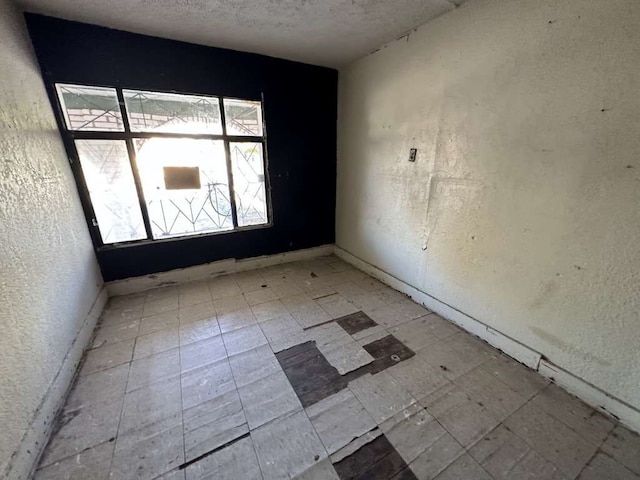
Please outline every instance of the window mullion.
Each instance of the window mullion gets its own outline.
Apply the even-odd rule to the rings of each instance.
[[[273,222],[273,214],[271,196],[271,188],[268,159],[267,144],[267,126],[265,116],[265,97],[264,92],[261,93],[262,135],[260,141],[262,145],[262,150],[263,156],[262,160],[263,164],[264,182],[267,223]]]
[[[90,195],[89,190],[80,161],[79,155],[74,141],[67,136],[64,141],[67,145],[67,152],[71,153],[70,158],[72,171],[75,177],[82,204],[85,214],[89,231],[93,241],[97,248],[104,246],[97,221],[97,217]]]
[[[170,138],[180,139],[184,138],[212,140],[227,140],[240,143],[245,142],[259,142],[263,141],[264,137],[256,136],[241,136],[213,134],[197,134],[181,133],[159,132],[135,132],[125,131],[121,132],[109,131],[96,131],[87,130],[83,131],[65,131],[72,139],[91,139],[120,140],[130,138]]]
[[[147,236],[149,240],[153,239],[147,204],[144,198],[144,194],[137,165],[136,154],[132,138],[127,138],[126,142],[130,163],[138,197]],[[123,93],[121,88],[116,88],[117,95],[123,121],[125,132],[130,133],[130,128],[129,121]]]
[[[230,143],[227,134],[225,113],[224,104],[224,99],[220,97],[219,99],[220,105],[220,110],[223,136],[227,169],[228,181],[232,218],[233,228],[238,229],[237,210],[233,178],[230,147]]]

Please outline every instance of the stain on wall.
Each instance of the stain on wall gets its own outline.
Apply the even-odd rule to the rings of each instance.
[[[579,345],[573,344],[571,339],[567,338],[564,339],[557,336],[540,327],[533,326],[531,327],[532,332],[545,342],[571,355],[582,357],[584,361],[597,364],[603,367],[611,367],[611,362],[592,354],[587,350]]]
[[[509,1],[475,0],[417,29],[409,38],[395,42],[340,70],[336,244],[353,254],[541,353],[556,365],[640,409],[640,249],[640,168],[640,137],[636,134],[640,126],[640,4],[634,0]],[[416,163],[406,161],[410,147],[419,149]]]
[[[28,451],[22,440],[28,432],[42,427],[31,424],[56,376],[102,285],[102,281],[67,160],[22,18],[13,8],[8,0],[0,0],[0,88],[0,305],[0,423],[2,430],[0,437],[0,478],[26,478],[36,451]]]

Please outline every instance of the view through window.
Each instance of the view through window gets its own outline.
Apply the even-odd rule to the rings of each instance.
[[[265,142],[261,102],[218,97],[141,91],[104,87],[57,84],[56,88],[66,125],[66,134],[71,136],[81,168],[84,185],[80,188],[87,194],[93,216],[90,224],[99,230],[102,244],[107,244],[169,238],[224,231],[269,223],[267,188],[265,180]]]

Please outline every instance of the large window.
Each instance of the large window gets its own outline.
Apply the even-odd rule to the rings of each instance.
[[[76,170],[91,228],[96,228],[99,234],[94,236],[99,245],[162,239],[225,231],[269,224],[269,214],[265,162],[265,139],[261,102],[218,97],[142,91],[105,87],[56,84],[56,91],[65,122],[65,131],[80,169]]]

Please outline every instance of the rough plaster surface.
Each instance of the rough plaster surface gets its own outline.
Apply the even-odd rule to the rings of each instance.
[[[10,6],[8,0],[0,0],[0,133],[0,306],[0,426],[0,477],[21,478],[32,465],[21,463],[34,454],[32,446],[22,445],[27,432],[40,428],[31,424],[43,403],[51,403],[47,396],[66,356],[102,286],[102,280],[97,265],[72,176],[35,59],[31,49],[21,15]],[[23,447],[31,452],[22,452]]]
[[[397,41],[341,70],[340,88],[337,231],[338,246],[541,353],[553,363],[640,409],[640,135],[640,4],[635,0],[536,0],[478,0],[422,26],[407,39]],[[408,163],[409,148],[418,147],[417,163]]]
[[[20,0],[20,5],[29,11],[140,33],[207,45],[257,53],[320,65],[334,67],[356,59],[432,18],[454,9],[465,0],[331,0],[314,1],[308,0],[125,0],[96,1],[58,0]]]

